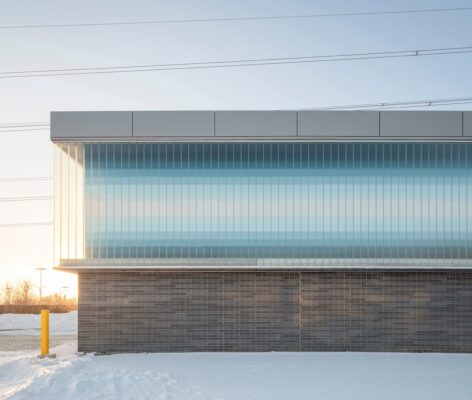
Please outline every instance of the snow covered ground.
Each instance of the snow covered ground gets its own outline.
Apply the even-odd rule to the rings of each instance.
[[[126,399],[217,399],[240,400],[316,399],[385,400],[413,399],[461,400],[472,399],[472,355],[462,354],[342,353],[190,353],[172,354],[130,354],[103,356],[88,355],[80,357],[75,354],[75,342],[54,349],[59,358],[38,360],[33,352],[0,352],[0,398],[17,399],[67,399],[71,400],[98,399],[105,400]]]
[[[5,351],[34,350],[39,348],[40,338],[40,315],[18,314],[0,314],[0,352]],[[77,335],[77,311],[68,313],[50,314],[50,340],[51,346],[55,346],[75,340]]]
[[[344,353],[192,353],[170,354],[129,354],[102,356],[87,355],[78,357],[76,349],[77,312],[51,315],[51,334],[67,342],[51,350],[58,355],[56,359],[36,359],[37,351],[0,351],[0,399],[77,400],[99,399],[104,400],[164,399],[277,400],[281,399],[298,400],[310,399],[335,400],[341,399],[358,400],[461,400],[472,399],[472,354]],[[39,331],[32,329],[39,326],[39,316],[19,315],[0,315],[0,329],[26,329],[36,342]],[[26,331],[4,331],[0,336],[0,340],[17,335]]]
[[[39,335],[40,331],[40,315],[24,314],[0,314],[0,335],[10,335],[14,332],[24,334]],[[50,314],[50,335],[76,334],[77,330],[77,311],[66,313],[58,313]]]

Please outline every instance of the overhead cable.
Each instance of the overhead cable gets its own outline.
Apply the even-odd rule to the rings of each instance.
[[[0,202],[14,202],[29,201],[46,200],[50,200],[54,197],[52,196],[26,196],[22,197],[6,197],[0,198]]]
[[[403,50],[374,52],[321,55],[289,57],[265,58],[239,59],[216,61],[206,61],[179,63],[149,64],[121,66],[111,66],[57,69],[6,71],[0,72],[0,79],[10,79],[36,77],[59,76],[106,74],[158,71],[205,69],[244,67],[290,64],[350,61],[358,60],[400,58],[444,55],[468,53],[472,53],[472,46],[464,46],[460,47],[455,47],[424,49]]]
[[[18,177],[14,178],[0,178],[0,182],[21,182],[40,181],[49,181],[53,180],[53,177]]]
[[[441,8],[421,9],[372,11],[356,12],[322,13],[312,14],[284,15],[243,17],[209,18],[154,20],[119,21],[97,22],[85,22],[61,24],[36,24],[6,25],[0,26],[0,29],[8,30],[9,29],[39,29],[62,28],[102,27],[142,25],[186,24],[195,23],[202,23],[256,21],[281,20],[293,20],[323,18],[347,17],[370,16],[393,15],[452,12],[471,11],[472,7],[457,7],[453,8]]]
[[[33,222],[29,223],[18,223],[4,224],[0,224],[0,228],[20,227],[42,226],[48,226],[53,225],[53,222]]]

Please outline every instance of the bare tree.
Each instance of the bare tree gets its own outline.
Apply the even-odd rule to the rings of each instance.
[[[43,297],[41,301],[34,291],[34,286],[31,281],[24,280],[14,285],[8,282],[0,287],[0,304],[9,305],[29,305],[33,304],[50,305],[65,305],[73,307],[77,305],[77,299],[73,297],[69,297],[61,293],[55,292]]]
[[[8,305],[13,304],[14,300],[14,295],[15,295],[13,286],[9,283],[7,283],[2,287],[1,296],[1,300],[2,304],[6,304]]]
[[[24,280],[19,283],[19,284],[16,289],[15,298],[15,304],[32,304],[34,300],[33,287],[32,281]]]

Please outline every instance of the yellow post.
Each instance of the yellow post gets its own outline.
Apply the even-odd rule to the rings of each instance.
[[[49,355],[49,310],[47,310],[43,309],[42,311],[41,309],[41,356],[44,357]]]

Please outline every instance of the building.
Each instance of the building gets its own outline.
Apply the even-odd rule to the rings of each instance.
[[[134,112],[52,112],[51,133],[55,149],[55,268],[79,273],[79,350],[87,352],[258,351],[401,351],[472,352],[472,201],[472,112],[434,111],[142,111]]]

